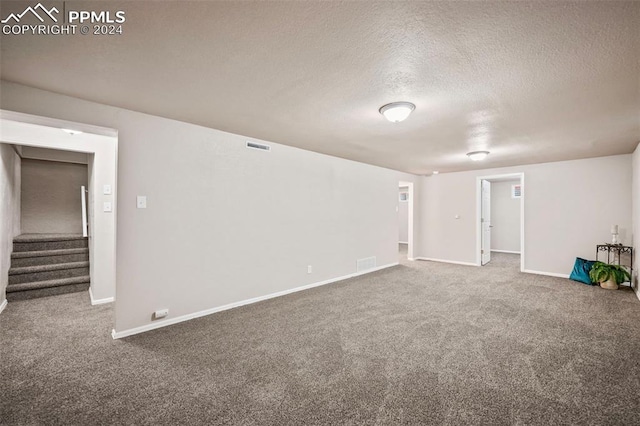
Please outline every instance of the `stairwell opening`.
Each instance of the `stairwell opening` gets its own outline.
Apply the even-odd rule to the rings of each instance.
[[[33,209],[26,215],[18,215],[17,223],[1,224],[0,234],[3,246],[1,267],[0,300],[12,301],[79,291],[88,291],[92,304],[112,302],[115,297],[116,184],[117,134],[115,130],[0,110],[1,142],[12,145],[23,161],[41,163],[66,163],[66,170],[63,174],[68,178],[70,170],[84,162],[85,178],[73,182],[73,200],[64,200],[64,194],[53,198],[50,189],[44,189],[52,178],[51,169],[41,174],[44,178],[37,186],[41,193],[31,197],[41,203],[40,208]],[[72,220],[57,221],[55,227],[48,227],[53,212],[46,213],[46,201],[75,212]],[[82,218],[80,205],[81,193],[86,203],[86,222]],[[77,129],[74,135],[61,129]],[[42,159],[43,151],[51,157]],[[89,236],[82,236],[87,228]],[[84,189],[76,188],[82,182]],[[35,151],[41,156],[32,157]],[[19,178],[17,185],[23,183]]]

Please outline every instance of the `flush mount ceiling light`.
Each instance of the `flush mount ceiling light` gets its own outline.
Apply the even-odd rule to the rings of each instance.
[[[470,152],[466,154],[472,161],[479,161],[483,160],[489,155],[489,151],[473,151],[475,152]]]
[[[74,135],[83,133],[82,131],[70,129],[63,129],[65,128],[61,129],[61,130],[71,135]]]
[[[434,175],[438,175],[439,173],[439,171],[433,171],[432,174]]]
[[[386,118],[392,122],[400,122],[406,119],[415,108],[415,105],[409,102],[395,102],[384,105],[378,111]]]

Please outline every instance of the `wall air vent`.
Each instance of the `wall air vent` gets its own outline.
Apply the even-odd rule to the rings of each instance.
[[[248,141],[246,143],[246,147],[252,149],[253,149],[270,152],[271,148],[269,145]]]
[[[376,258],[375,256],[373,257],[365,258],[357,260],[357,272],[360,272],[368,270],[373,269],[376,267]]]

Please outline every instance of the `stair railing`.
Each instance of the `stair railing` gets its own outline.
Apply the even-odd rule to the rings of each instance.
[[[88,237],[88,230],[87,209],[87,197],[86,195],[88,192],[85,187],[86,186],[81,186],[81,191],[82,213],[82,221],[83,237]]]

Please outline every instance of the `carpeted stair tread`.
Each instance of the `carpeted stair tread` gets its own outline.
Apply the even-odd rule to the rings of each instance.
[[[60,279],[14,284],[9,284],[6,288],[6,292],[8,293],[32,290],[69,285],[81,284],[86,283],[90,283],[90,275],[85,275],[83,276],[73,277]]]
[[[83,268],[89,267],[89,261],[82,261],[80,262],[61,263],[55,264],[36,265],[30,266],[18,267],[14,267],[9,270],[9,276],[52,271]]]
[[[59,256],[75,254],[80,254],[89,253],[89,248],[72,248],[70,249],[44,250],[38,251],[32,251],[14,252],[10,255],[12,259],[23,258],[38,257],[55,256]]]
[[[23,234],[13,239],[13,252],[11,256],[11,267],[8,273],[8,284],[6,288],[7,300],[11,301],[31,299],[87,290],[90,285],[90,269],[88,239],[80,234]]]
[[[49,238],[42,240],[33,239],[31,240],[18,241],[14,240],[13,245],[13,252],[41,251],[84,248],[88,248],[88,238],[80,238],[73,238],[71,239],[67,238],[59,239]]]
[[[22,234],[13,238],[13,242],[19,243],[28,242],[39,242],[58,241],[81,240],[87,238],[82,236],[82,234]]]
[[[7,293],[6,297],[9,302],[21,301],[59,295],[64,294],[87,291],[90,287],[90,282],[85,283],[71,284],[53,287],[49,287],[26,291],[19,291]]]

